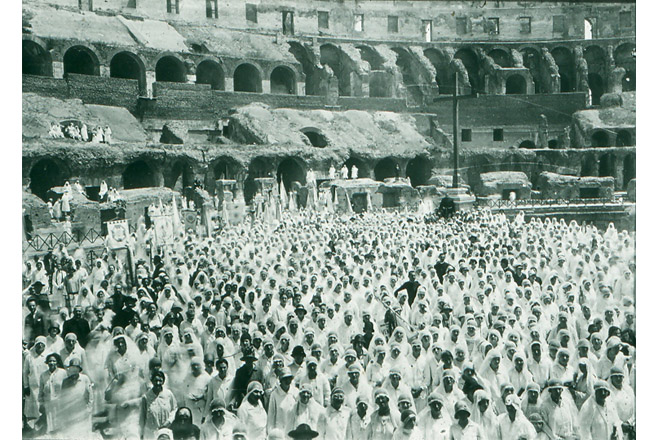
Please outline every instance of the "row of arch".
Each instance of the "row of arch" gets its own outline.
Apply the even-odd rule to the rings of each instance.
[[[110,77],[137,80],[141,91],[146,91],[146,67],[141,57],[129,51],[122,51],[111,56],[109,68]],[[100,76],[100,62],[94,51],[85,46],[77,45],[67,49],[63,57],[63,73]],[[30,75],[53,76],[51,55],[39,44],[31,40],[23,40],[23,49],[22,72]],[[187,79],[187,69],[183,59],[174,54],[160,56],[155,65],[155,80],[161,82],[185,83]],[[262,69],[251,62],[244,62],[235,68],[232,74],[234,87],[234,91],[262,93]],[[207,59],[197,64],[195,72],[197,84],[209,84],[213,90],[225,90],[225,69],[219,60]],[[291,67],[282,65],[274,67],[270,73],[271,93],[284,94],[296,94],[297,74]]]
[[[615,132],[608,132],[604,130],[596,130],[592,133],[591,140],[591,146],[599,148],[617,146],[617,147],[630,146],[634,144],[631,132],[627,130],[619,130]],[[614,145],[612,145],[612,140],[614,140]]]
[[[233,179],[244,182],[244,191],[246,202],[251,202],[256,190],[255,179],[263,177],[276,177],[277,181],[283,183],[287,191],[291,190],[295,182],[306,184],[307,165],[303,160],[293,157],[285,157],[275,167],[272,159],[261,157],[254,158],[246,169],[232,157],[224,156],[213,161],[206,172],[207,183],[212,186],[216,179]],[[379,181],[394,177],[408,177],[414,187],[427,183],[432,173],[432,164],[430,159],[419,155],[405,163],[405,172],[401,174],[400,165],[405,162],[393,157],[386,157],[376,162],[372,170],[366,161],[356,157],[350,157],[344,164],[350,171],[354,165],[358,170],[358,178],[371,177]],[[54,158],[44,158],[37,161],[30,169],[30,191],[44,200],[47,200],[51,188],[62,185],[71,177],[65,164]],[[121,182],[124,189],[130,189],[159,186],[160,180],[155,166],[147,160],[139,159],[127,165],[122,171]],[[162,184],[167,187],[179,190],[192,185],[196,177],[192,163],[183,158],[174,162],[170,168],[163,173]]]

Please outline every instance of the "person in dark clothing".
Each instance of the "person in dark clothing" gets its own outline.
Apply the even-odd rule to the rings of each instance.
[[[238,407],[247,393],[248,384],[253,381],[258,381],[263,383],[264,379],[261,371],[255,368],[254,364],[257,360],[252,351],[249,351],[241,357],[241,361],[246,362],[241,367],[237,369],[233,384],[233,392],[230,400],[234,403],[234,407]]]
[[[91,330],[88,321],[83,316],[83,310],[82,306],[78,305],[74,307],[72,318],[64,322],[63,327],[63,334],[74,333],[78,337],[78,341],[81,347],[85,348]]]
[[[113,301],[113,305],[112,309],[116,314],[118,313],[123,309],[124,305],[124,298],[125,298],[122,292],[122,289],[120,285],[116,285],[115,290],[112,296],[111,297]]]
[[[134,316],[138,316],[138,312],[134,309],[137,301],[135,297],[125,296],[123,299],[124,307],[113,317],[112,322],[113,328],[118,326],[124,328],[129,325]]]
[[[193,416],[191,410],[186,407],[181,407],[176,411],[174,419],[170,426],[174,440],[188,440],[192,438],[199,440],[200,438],[200,428],[193,423]]]
[[[25,318],[25,336],[30,346],[34,343],[35,338],[38,336],[45,336],[46,334],[47,319],[37,308],[37,303],[36,298],[32,297],[27,300],[27,306],[29,313]]]
[[[449,196],[445,196],[441,201],[438,210],[438,215],[446,219],[450,217],[454,214],[456,210],[455,203]]]
[[[407,291],[409,305],[412,305],[416,297],[417,291],[420,285],[415,279],[415,275],[413,271],[410,271],[408,275],[409,275],[409,280],[402,284],[399,288],[394,291],[394,295],[397,296],[398,292],[404,289]]]
[[[435,270],[441,284],[444,282],[444,277],[447,272],[448,272],[451,265],[445,261],[446,253],[442,252],[439,257],[439,260],[434,267]]]
[[[515,282],[518,286],[522,286],[522,282],[527,278],[525,274],[522,271],[522,265],[520,264],[516,264],[514,273],[513,274],[513,278]]]

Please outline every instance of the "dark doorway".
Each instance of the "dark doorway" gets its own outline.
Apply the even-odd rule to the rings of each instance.
[[[389,191],[384,193],[383,194],[383,208],[390,208],[397,207],[399,204],[399,197],[398,192],[393,191]]]
[[[600,130],[598,130],[592,133],[592,141],[591,143],[592,147],[609,147],[611,146],[609,140],[608,134],[604,131]]]
[[[633,154],[629,154],[624,158],[623,179],[623,183],[624,189],[631,180],[636,178],[636,156]]]
[[[502,67],[507,68],[512,67],[511,56],[505,50],[499,49],[494,49],[487,54],[490,56],[496,64]]]
[[[597,169],[598,162],[595,157],[591,155],[583,158],[581,166],[580,176],[598,176]]]
[[[507,78],[506,85],[506,94],[527,94],[527,86],[525,78],[521,75],[512,75]]]
[[[325,148],[328,144],[327,138],[319,131],[316,129],[303,129],[302,133],[307,137],[310,142],[312,146],[320,148]]]
[[[601,157],[599,163],[599,177],[614,177],[615,172],[614,161],[614,156],[611,154],[606,154]]]
[[[52,65],[50,60],[50,56],[41,46],[34,42],[29,40],[22,40],[22,74],[44,76],[52,76]]]
[[[258,70],[255,66],[246,63],[239,66],[236,69],[233,76],[234,80],[234,91],[241,92],[261,93],[262,89],[261,84],[261,78]]]
[[[622,130],[617,133],[616,142],[616,146],[632,146],[633,142],[632,141],[632,137],[629,131],[625,130]]]
[[[395,177],[399,177],[400,173],[400,169],[396,161],[392,158],[388,157],[379,161],[376,165],[374,169],[375,180],[380,181],[385,181],[385,179]]]
[[[426,184],[430,178],[432,173],[432,165],[430,160],[421,156],[417,156],[408,163],[406,167],[406,177],[410,178],[411,185],[415,187]]]
[[[157,62],[155,72],[156,74],[156,82],[167,82],[186,83],[186,74],[184,65],[179,59],[173,56],[164,56]]]
[[[519,148],[530,149],[535,149],[536,147],[534,142],[530,140],[525,140],[520,143]]]
[[[153,172],[147,163],[141,160],[139,160],[130,164],[125,170],[122,175],[124,189],[131,189],[149,187],[155,186],[155,177]]]
[[[89,49],[79,46],[74,46],[67,50],[63,58],[64,70],[64,74],[73,73],[73,74],[92,75],[99,75],[99,67],[97,58]]]
[[[573,56],[570,50],[564,47],[557,47],[551,51],[551,53],[559,70],[561,85],[561,92],[572,92],[575,88],[575,68]]]
[[[472,88],[472,93],[475,94],[478,92],[482,92],[481,89],[481,83],[479,75],[479,61],[477,56],[472,50],[468,49],[459,49],[453,57],[461,60],[464,66],[468,73],[470,84]]]
[[[559,143],[557,139],[552,139],[548,141],[548,147],[551,149],[558,149],[559,147]]]
[[[277,182],[283,182],[287,193],[291,190],[293,182],[296,181],[305,186],[305,172],[296,160],[292,158],[287,158],[282,161],[278,167],[277,172]]]
[[[358,213],[366,212],[368,208],[367,197],[367,193],[356,193],[351,196],[351,202],[352,208],[354,213]]]
[[[295,94],[296,88],[295,76],[289,67],[279,66],[272,71],[270,78],[271,90],[271,94]]]
[[[248,175],[244,183],[244,199],[246,204],[250,204],[257,191],[257,185],[254,179],[256,178],[273,177],[273,171],[274,167],[273,160],[262,157],[257,157],[250,162],[248,169]],[[233,169],[231,160],[226,160],[228,173]],[[218,171],[216,167],[216,172]]]
[[[354,157],[350,157],[344,164],[347,168],[349,173],[349,178],[351,175],[352,166],[356,166],[358,170],[358,178],[369,178],[369,172],[364,162],[361,160]]]
[[[114,78],[130,79],[137,80],[139,85],[139,89],[141,93],[146,93],[146,82],[144,70],[135,55],[129,52],[121,52],[113,56],[110,65],[110,76]]]
[[[592,105],[600,105],[600,99],[603,94],[605,90],[603,80],[600,74],[590,73],[588,75],[588,85],[591,92],[591,97]]]
[[[209,84],[213,90],[224,90],[225,86],[225,82],[224,73],[219,63],[211,60],[206,60],[197,65],[196,76],[196,84]]]
[[[30,172],[30,191],[45,201],[48,201],[47,194],[52,187],[64,185],[66,177],[58,165],[52,159],[41,159],[32,168]]]
[[[99,194],[100,192],[100,186],[85,186],[85,193],[87,197],[89,200],[99,202],[100,200]]]
[[[515,194],[514,200],[516,200],[518,195],[518,192],[514,189],[504,189],[502,192],[502,199],[505,200],[510,200],[511,196],[511,193]]]
[[[183,193],[183,190],[188,187],[192,187],[194,182],[194,174],[190,165],[190,164],[183,160],[179,160],[174,165],[168,180],[165,186],[180,192]]]
[[[579,192],[580,198],[586,198],[588,199],[599,198],[599,188],[597,187],[581,187],[580,189],[579,187]]]

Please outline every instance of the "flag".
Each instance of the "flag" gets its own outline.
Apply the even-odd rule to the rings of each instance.
[[[174,194],[172,194],[172,210],[173,228],[174,234],[179,235],[181,228],[181,221],[178,210],[176,202],[176,199]]]
[[[110,221],[106,222],[108,234],[108,244],[111,249],[115,249],[124,248],[128,243],[129,232],[128,221],[126,220],[118,220],[114,221]]]

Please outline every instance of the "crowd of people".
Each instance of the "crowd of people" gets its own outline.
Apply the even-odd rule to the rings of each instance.
[[[44,257],[24,258],[23,417],[24,437],[65,439],[110,438],[173,440],[264,439],[607,439],[635,438],[635,234],[552,219],[512,219],[484,210],[472,210],[430,223],[408,214],[381,212],[346,215],[313,212],[283,213],[279,224],[256,223],[226,227],[212,238],[180,233],[172,246],[158,248],[133,236],[127,249],[108,250],[90,265],[83,250],[69,252],[61,246]]]

